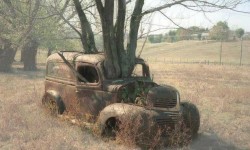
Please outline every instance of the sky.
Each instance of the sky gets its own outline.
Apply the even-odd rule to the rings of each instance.
[[[250,14],[244,13],[235,12],[230,10],[223,10],[211,13],[206,13],[204,16],[204,13],[191,11],[184,8],[180,6],[175,6],[170,8],[163,11],[164,13],[176,23],[182,27],[187,28],[191,26],[197,26],[206,28],[210,28],[214,25],[219,21],[224,21],[228,22],[228,24],[231,30],[234,30],[238,28],[243,28],[246,32],[250,32]],[[143,21],[146,24],[151,22],[153,24],[151,28],[151,31],[160,28],[174,28],[178,27],[175,25],[164,16],[160,13],[154,13],[152,16],[152,20],[150,19]],[[145,4],[146,8],[145,9],[164,3],[164,0],[152,0]],[[237,10],[250,12],[250,2],[237,6]],[[162,29],[164,30],[159,30],[153,33],[162,33],[167,32],[170,30],[168,29]]]

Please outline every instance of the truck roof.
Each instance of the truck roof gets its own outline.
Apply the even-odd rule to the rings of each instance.
[[[100,62],[104,61],[105,57],[104,58],[104,53],[90,54],[85,54],[81,52],[64,51],[60,52],[62,53],[66,60],[71,61],[69,62],[74,61],[85,62],[89,63],[96,64]],[[51,55],[47,58],[47,62],[52,61],[63,62],[63,60],[59,55],[58,53],[55,53]]]

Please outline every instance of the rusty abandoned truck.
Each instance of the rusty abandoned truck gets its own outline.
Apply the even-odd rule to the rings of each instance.
[[[149,67],[146,62],[140,58],[136,58],[136,62],[133,73],[127,78],[108,79],[105,75],[105,71],[103,65],[105,57],[103,53],[93,54],[86,54],[79,52],[74,52],[63,51],[50,55],[47,59],[45,82],[45,91],[42,102],[52,112],[59,114],[63,114],[65,111],[70,112],[76,112],[82,116],[93,116],[94,122],[99,124],[100,130],[104,133],[108,132],[117,127],[118,123],[122,120],[119,118],[124,118],[128,121],[130,121],[131,117],[143,116],[142,126],[147,127],[144,123],[149,122],[158,127],[168,127],[173,128],[178,122],[179,118],[183,118],[185,126],[190,130],[190,135],[193,136],[197,135],[200,124],[200,119],[199,112],[195,105],[188,102],[181,102],[178,90],[173,87],[167,85],[161,86],[151,80]]]

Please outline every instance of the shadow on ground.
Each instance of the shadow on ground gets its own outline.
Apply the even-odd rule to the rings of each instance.
[[[231,150],[240,149],[236,147],[231,143],[228,143],[224,141],[217,136],[216,133],[210,132],[203,132],[205,133],[200,133],[198,137],[190,144],[189,148],[193,150]]]
[[[11,76],[17,76],[22,78],[31,79],[38,79],[45,78],[45,65],[37,65],[37,70],[35,71],[25,71],[23,70],[23,66],[19,64],[15,64],[14,66],[13,64],[12,70],[10,72],[2,73],[1,71],[1,74],[5,74]]]

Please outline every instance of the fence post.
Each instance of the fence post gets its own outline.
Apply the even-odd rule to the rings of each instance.
[[[220,51],[220,66],[222,63],[222,40],[221,38]]]
[[[242,49],[243,38],[241,38],[241,48],[240,61],[240,67],[242,64],[242,53],[243,47]]]

